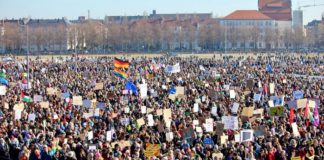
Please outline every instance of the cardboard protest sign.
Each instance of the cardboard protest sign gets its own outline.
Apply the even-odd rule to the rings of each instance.
[[[289,160],[302,160],[300,156],[296,156],[298,157],[291,157],[291,159]]]
[[[20,104],[15,104],[13,110],[17,111],[15,110],[22,110],[20,111],[24,110],[24,103],[18,103]]]
[[[33,101],[35,102],[39,102],[43,101],[43,97],[40,95],[34,95]]]
[[[6,95],[7,90],[6,86],[0,86],[0,95]]]
[[[243,130],[240,132],[241,142],[244,142],[253,141],[254,137],[253,139],[253,130]]]
[[[225,144],[228,140],[228,136],[226,135],[222,135],[220,138],[220,142],[221,144]]]
[[[96,83],[95,86],[94,90],[102,90],[104,85],[103,83]]]
[[[293,92],[293,96],[295,100],[300,99],[302,99],[304,94],[304,92],[300,90],[295,91]]]
[[[253,115],[253,113],[254,107],[244,107],[242,111],[241,116],[250,117],[254,116]]]
[[[238,128],[238,118],[235,116],[222,116],[222,122],[224,125],[224,129],[228,130],[226,129],[237,130]]]
[[[259,118],[263,119],[263,115],[264,109],[262,108],[258,109],[257,109],[253,111],[253,116],[257,117],[255,118]]]
[[[307,99],[305,98],[303,99],[298,99],[297,102],[297,108],[305,108],[307,103]]]
[[[144,118],[139,118],[141,119],[137,119],[137,122],[136,120],[138,127],[140,127],[145,124]]]
[[[57,91],[57,89],[56,88],[52,88],[51,87],[47,88],[46,92],[47,90],[47,95],[55,95]]]
[[[172,115],[172,113],[171,109],[163,109],[163,116],[164,120],[168,120],[171,119]]]
[[[219,136],[223,134],[223,132],[225,125],[222,123],[216,123],[216,135],[220,135]]]
[[[71,104],[81,106],[83,105],[82,96],[73,96],[72,102],[74,102]]]
[[[184,92],[184,87],[176,87],[176,93],[175,94],[176,96],[181,95],[185,95]]]
[[[283,116],[284,114],[284,110],[286,109],[282,106],[277,106],[279,107],[273,107],[269,108],[269,115],[272,116]]]
[[[269,86],[270,90],[269,88],[270,94],[274,94],[274,91],[275,87],[274,83],[270,83]]]
[[[144,152],[145,157],[150,158],[154,157],[158,157],[160,154],[160,144],[151,144],[147,143],[146,146],[146,150]]]

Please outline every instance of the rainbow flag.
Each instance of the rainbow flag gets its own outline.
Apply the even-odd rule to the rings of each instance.
[[[128,61],[125,61],[115,58],[113,62],[114,63],[114,67],[117,68],[128,68],[130,64]]]
[[[126,73],[123,71],[117,68],[114,69],[114,74],[119,77],[123,79],[126,79],[128,77]]]

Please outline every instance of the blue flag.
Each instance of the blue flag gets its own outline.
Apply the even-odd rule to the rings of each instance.
[[[125,88],[130,91],[132,91],[133,94],[137,95],[138,94],[136,85],[131,81],[130,80],[126,82],[126,84]]]
[[[174,86],[169,90],[169,94],[175,94],[176,92],[176,88]]]
[[[268,63],[266,66],[266,71],[268,71],[270,73],[274,72],[273,71],[271,64]]]

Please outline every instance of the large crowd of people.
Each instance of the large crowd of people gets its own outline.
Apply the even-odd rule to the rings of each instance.
[[[186,58],[172,57],[149,58],[145,57],[129,58],[121,58],[127,66],[120,69],[128,75],[123,77],[115,75],[115,60],[109,57],[93,58],[75,58],[44,60],[30,60],[27,64],[26,60],[1,61],[0,85],[0,160],[135,160],[142,159],[185,160],[193,159],[202,160],[213,159],[222,160],[324,160],[324,121],[323,117],[324,85],[324,60],[322,54],[314,57],[277,55],[266,56],[207,58],[190,57]]]

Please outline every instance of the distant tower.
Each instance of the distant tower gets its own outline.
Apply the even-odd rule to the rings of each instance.
[[[324,11],[322,14],[322,21],[324,21]]]
[[[90,10],[88,10],[88,20],[90,20]]]
[[[301,10],[294,10],[293,13],[293,27],[296,28],[302,28],[303,26],[303,11]]]

